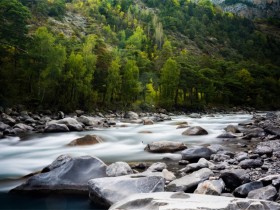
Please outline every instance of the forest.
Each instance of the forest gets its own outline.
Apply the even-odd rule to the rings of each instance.
[[[265,33],[257,28],[255,21],[224,12],[206,0],[201,0],[196,3],[188,0],[71,0],[0,0],[0,106],[9,106],[22,103],[31,109],[47,109],[70,111],[75,109],[92,110],[96,108],[105,109],[136,109],[148,110],[161,107],[169,110],[180,109],[184,110],[193,109],[203,110],[207,107],[219,107],[248,106],[260,109],[280,109],[280,39],[270,33]],[[258,20],[268,24],[279,23],[279,20]]]

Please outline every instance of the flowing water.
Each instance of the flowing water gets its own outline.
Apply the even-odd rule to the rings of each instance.
[[[133,162],[134,161],[156,161],[168,157],[174,159],[180,159],[180,154],[172,154],[168,153],[162,154],[153,154],[144,151],[146,144],[155,141],[166,140],[183,142],[189,147],[208,144],[222,144],[228,147],[231,147],[220,139],[216,138],[228,124],[236,125],[240,122],[251,119],[252,116],[248,114],[232,114],[230,115],[225,115],[205,116],[199,119],[195,119],[184,116],[174,116],[171,121],[158,122],[153,125],[144,125],[125,123],[118,121],[116,127],[91,131],[48,134],[31,134],[21,138],[17,137],[12,137],[6,138],[0,141],[0,192],[6,192],[17,185],[24,181],[20,178],[26,175],[40,170],[50,163],[57,157],[62,154],[70,154],[74,156],[89,155],[96,156],[107,163],[119,161]],[[70,147],[66,145],[72,141],[87,134],[98,135],[103,139],[105,143],[89,146],[82,146]],[[187,122],[191,126],[199,125],[207,130],[209,134],[206,136],[184,136],[180,134],[186,129],[176,129],[177,125],[182,122]],[[69,199],[75,204],[75,209],[97,209],[97,207],[87,207],[89,204],[76,199],[75,202],[70,198],[63,198],[63,202],[67,204]],[[0,196],[0,200],[8,201],[13,199],[2,193]],[[39,206],[43,209],[49,209],[49,206]],[[5,210],[9,207],[5,205]],[[15,209],[20,207],[17,207],[9,209]]]

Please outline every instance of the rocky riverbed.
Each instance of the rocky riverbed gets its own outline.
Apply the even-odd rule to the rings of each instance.
[[[241,122],[237,125],[227,124],[224,128],[224,132],[216,136],[224,144],[208,144],[190,147],[185,142],[174,140],[162,140],[145,143],[143,150],[152,155],[172,153],[176,155],[165,158],[161,161],[152,163],[146,162],[127,162],[119,161],[107,164],[95,156],[74,156],[61,154],[51,164],[47,165],[40,171],[32,175],[23,183],[11,190],[11,193],[40,193],[48,195],[53,193],[89,196],[91,202],[112,209],[158,209],[159,205],[163,209],[197,209],[201,208],[214,209],[280,209],[279,199],[280,173],[280,112],[270,112],[265,114],[254,114],[251,120]],[[116,126],[119,119],[123,122],[120,126],[130,126],[124,123],[136,123],[144,125],[155,125],[160,122],[173,119],[173,115],[166,113],[146,113],[138,114],[134,112],[128,112],[124,114],[111,113],[106,115],[100,113],[96,116],[89,116],[79,111],[74,115],[66,116],[61,112],[55,115],[49,113],[36,115],[25,111],[14,113],[14,109],[1,114],[0,132],[5,136],[10,135],[22,135],[31,132],[64,132],[88,130]],[[184,137],[195,137],[200,136],[206,139],[210,136],[209,129],[186,121],[177,122],[174,128]],[[69,142],[68,147],[83,146],[95,144],[102,144],[103,139],[96,135],[86,135]],[[226,146],[229,142],[237,147],[232,150]],[[188,117],[201,118],[201,114],[193,114]],[[148,128],[144,134],[149,134]]]

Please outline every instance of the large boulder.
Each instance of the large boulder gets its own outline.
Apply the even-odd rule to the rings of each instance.
[[[88,183],[89,187],[89,196],[92,201],[101,205],[109,207],[111,205],[133,194],[141,193],[164,192],[164,179],[159,176],[138,177],[124,176],[120,176],[118,177],[108,177],[95,179],[91,179]]]
[[[225,184],[228,189],[233,190],[241,185],[249,182],[249,176],[246,170],[242,169],[231,169],[229,170],[225,170],[221,172],[220,178],[222,178]]]
[[[188,116],[191,118],[201,118],[201,114],[197,113],[192,113]]]
[[[200,158],[204,158],[209,160],[213,152],[212,150],[206,147],[196,147],[194,148],[190,148],[186,149],[181,152],[182,155],[182,159],[192,161],[196,161],[200,159]]]
[[[22,130],[24,132],[28,131],[32,131],[34,128],[33,127],[22,123],[19,123],[13,126],[14,130],[16,128]]]
[[[188,173],[195,171],[196,171],[202,168],[206,168],[209,167],[209,162],[204,158],[200,158],[198,162],[197,163],[193,163],[189,164],[184,168],[179,171],[183,172]]]
[[[264,129],[260,128],[251,128],[253,129],[244,130],[243,132],[244,136],[243,139],[250,139],[254,138],[263,137],[265,136],[265,132]]]
[[[98,125],[99,120],[98,122],[95,118],[82,115],[83,116],[78,117],[77,120],[79,122],[85,125],[86,126],[94,126]]]
[[[49,133],[62,132],[68,132],[70,131],[68,127],[67,126],[63,124],[51,123],[52,124],[47,124],[44,130],[45,133]]]
[[[135,194],[128,197],[118,202],[111,206],[109,210],[159,210],[159,209],[166,210],[196,210],[200,209],[215,210],[260,210],[264,209],[267,210],[275,210],[280,209],[280,204],[275,202],[260,200],[243,199],[231,197],[217,196],[196,194],[192,194],[167,192],[162,192],[160,193],[145,193]],[[252,208],[257,206],[258,204],[258,208]]]
[[[207,135],[208,133],[206,130],[199,126],[192,126],[194,127],[190,127],[181,134],[184,135],[191,136],[196,135]]]
[[[99,159],[95,157],[88,156],[74,157],[65,156],[61,156],[51,164],[51,165],[44,169],[45,173],[37,174],[31,177],[24,183],[17,187],[12,190],[12,192],[31,192],[48,193],[52,192],[63,193],[84,193],[84,194],[88,193],[88,187],[87,182],[91,179],[95,178],[106,177],[106,164]]]
[[[143,125],[153,125],[154,123],[152,119],[143,119]]]
[[[93,135],[86,135],[86,136],[79,138],[76,139],[72,141],[67,145],[71,146],[77,146],[92,145],[102,143],[103,141],[99,136]]]
[[[158,171],[162,171],[167,168],[167,165],[165,163],[161,162],[155,162],[157,163],[153,163],[147,170],[148,171],[157,172]]]
[[[133,172],[130,166],[125,162],[117,162],[113,163],[107,167],[106,172],[107,176],[112,177],[120,176],[125,175],[133,174]]]
[[[2,113],[1,116],[1,120],[2,122],[11,126],[15,125],[16,124],[16,120],[14,119],[10,116],[4,113]]]
[[[250,191],[248,194],[247,198],[255,199],[268,200],[273,201],[277,196],[277,192],[276,188],[271,185],[264,187]]]
[[[258,181],[254,181],[254,182],[247,183],[240,186],[234,190],[233,194],[237,197],[246,198],[249,192],[256,189],[262,188],[263,186],[262,182]]]
[[[9,128],[11,127],[9,125],[2,122],[0,122],[0,131],[4,131]]]
[[[180,142],[166,141],[157,141],[159,142],[154,142],[147,144],[146,148],[145,146],[145,151],[156,153],[160,153],[173,152],[183,150],[187,148],[187,147],[184,143]]]
[[[125,113],[124,118],[133,120],[137,120],[139,118],[138,114],[132,111],[129,111]]]
[[[170,191],[183,191],[188,192],[186,191],[191,191],[193,192],[196,188],[198,184],[208,179],[209,177],[214,175],[212,171],[211,170],[207,168],[204,168],[197,171],[182,177],[171,182],[167,185],[167,190]]]
[[[237,126],[232,125],[228,125],[224,130],[227,132],[236,133],[240,133],[240,131]]]
[[[267,146],[258,145],[256,149],[255,148],[254,153],[261,155],[265,155],[264,154],[268,155],[272,155],[273,151],[273,149],[271,147]]]
[[[199,184],[197,188],[194,192],[194,193],[199,194],[216,195],[221,195],[222,192],[225,186],[224,181],[220,179],[218,180],[207,180]]]
[[[58,124],[62,124],[66,125],[69,129],[71,131],[82,131],[83,129],[82,125],[75,119],[70,117],[68,117],[57,121]]]

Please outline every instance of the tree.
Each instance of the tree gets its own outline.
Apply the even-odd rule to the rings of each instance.
[[[160,104],[166,106],[164,107],[171,108],[173,104],[174,106],[175,100],[176,92],[178,88],[179,82],[180,70],[176,61],[171,58],[169,58],[165,63],[161,71],[160,82]]]

